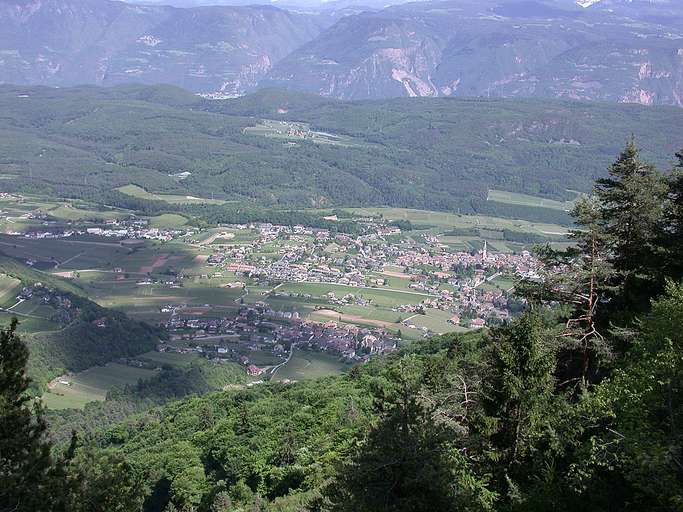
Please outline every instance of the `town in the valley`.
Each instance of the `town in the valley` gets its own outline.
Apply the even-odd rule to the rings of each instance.
[[[160,225],[135,215],[119,215],[108,218],[80,220],[55,219],[47,210],[35,209],[22,215],[20,223],[6,223],[2,241],[7,252],[35,269],[79,282],[104,306],[117,308],[162,327],[168,335],[156,348],[161,353],[199,354],[212,360],[240,362],[252,376],[275,374],[298,349],[333,355],[346,362],[356,362],[397,350],[403,341],[499,325],[525,306],[512,292],[517,280],[538,277],[539,263],[527,247],[479,237],[458,236],[457,230],[412,228],[409,222],[391,222],[380,216],[354,214],[345,219],[328,214],[329,229],[261,223],[235,224],[203,229],[187,225]],[[4,312],[21,314],[22,305],[33,298],[58,307],[63,318],[68,310],[61,298],[35,287],[18,292],[15,303],[5,305]],[[108,255],[94,268],[87,260],[92,251],[103,251]],[[341,223],[354,229],[336,229]],[[44,252],[30,249],[48,246]]]

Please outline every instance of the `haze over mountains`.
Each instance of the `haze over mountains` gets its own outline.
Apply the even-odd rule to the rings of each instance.
[[[192,9],[178,9],[170,7],[138,6],[105,0],[11,0],[0,5],[0,82],[62,86],[84,83],[110,85],[129,82],[174,84],[198,92],[222,91],[228,94],[237,94],[252,86],[279,60],[320,33],[326,24],[322,17],[298,14],[267,6],[243,7],[207,7]]]
[[[683,5],[673,0],[530,1],[524,0],[460,0],[410,3],[379,9],[388,2],[344,1],[324,3],[277,2],[292,7],[256,6],[173,7],[154,5],[136,5],[106,0],[8,0],[0,4],[0,83],[64,86],[77,84],[168,83],[201,93],[226,97],[244,94],[258,87],[276,86],[344,99],[383,98],[401,96],[459,96],[559,98],[683,106]],[[196,1],[177,0],[182,6]]]

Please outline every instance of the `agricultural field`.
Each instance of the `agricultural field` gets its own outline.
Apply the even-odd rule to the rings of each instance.
[[[124,194],[140,199],[162,201],[172,204],[223,204],[226,202],[221,200],[198,197],[190,195],[158,194],[150,192],[137,185],[130,184],[115,189]]]
[[[557,224],[534,222],[516,219],[508,219],[483,215],[461,215],[453,213],[410,209],[402,208],[377,207],[375,208],[350,208],[344,209],[359,216],[381,216],[388,221],[399,220],[407,220],[416,225],[433,227],[445,230],[459,228],[481,228],[500,231],[506,229],[523,233],[529,233],[541,235],[554,235],[563,236],[568,233],[568,228]]]
[[[391,307],[410,303],[419,302],[431,296],[429,294],[402,290],[396,290],[384,288],[356,287],[327,283],[286,283],[278,288],[278,292],[305,295],[309,295],[313,298],[325,298],[329,292],[334,292],[338,298],[350,294],[371,301],[372,305],[377,306]]]
[[[502,203],[516,205],[535,207],[546,208],[564,211],[570,211],[575,204],[575,200],[569,201],[558,201],[525,194],[490,189],[486,200]]]
[[[120,219],[130,216],[131,212],[115,208],[94,205],[75,200],[50,200],[39,197],[29,196],[22,196],[18,199],[0,199],[0,212],[3,223],[7,231],[24,231],[16,227],[39,227],[43,223],[38,217],[47,215],[51,222],[66,224],[72,222],[99,222],[111,219]]]
[[[338,323],[357,325],[362,327],[377,328],[383,328],[395,333],[401,329],[401,325],[395,321],[401,318],[401,314],[390,311],[372,307],[367,308],[356,306],[344,306],[338,308],[338,310],[324,308],[312,311],[308,314],[307,318],[320,322],[334,321]],[[385,320],[380,318],[388,318]]]
[[[274,373],[271,380],[278,381],[290,380],[295,381],[313,379],[326,376],[338,374],[351,367],[342,361],[336,356],[324,353],[295,349],[291,359]]]
[[[182,287],[175,287],[161,283],[151,284],[138,284],[135,279],[125,279],[119,280],[115,278],[111,280],[100,280],[87,282],[86,287],[90,298],[102,306],[120,310],[140,320],[157,321],[168,319],[170,313],[163,314],[159,312],[160,308],[169,304],[183,304],[189,307],[209,305],[205,312],[194,309],[193,313],[205,316],[211,311],[221,311],[223,315],[233,312],[237,307],[236,302],[243,293],[241,289],[222,288],[218,283],[214,284],[207,279],[196,282],[185,282]]]
[[[112,388],[135,384],[140,380],[149,378],[155,375],[155,371],[114,363],[110,363],[105,366],[96,366],[73,375],[64,376],[54,380],[49,386],[49,390],[43,395],[42,400],[49,409],[83,408],[89,402],[105,400],[107,394]]]
[[[19,203],[12,201],[0,200],[0,233],[22,233],[27,231],[37,224],[35,220],[31,218],[31,212],[35,211],[32,205],[28,205],[25,203]]]
[[[20,290],[21,284],[19,280],[9,276],[4,275],[0,275],[0,307],[10,306],[16,302],[16,293]]]
[[[19,321],[17,329],[17,333],[24,334],[57,330],[61,326],[45,318],[41,318],[33,316],[22,316],[12,312],[0,312],[0,326],[8,326],[14,317]]]
[[[447,246],[453,252],[476,250],[480,244],[480,240],[478,238],[465,236],[441,235],[439,237],[439,242]]]
[[[425,315],[418,314],[410,317],[406,320],[418,328],[425,328],[436,334],[442,334],[452,332],[467,332],[467,329],[448,323],[447,320],[453,316],[451,312],[432,309],[428,309]]]
[[[7,309],[7,311],[20,316],[26,317],[30,317],[47,320],[57,311],[54,308],[44,303],[38,298],[32,298],[27,300],[19,301],[13,306]]]
[[[253,231],[248,229],[233,229],[223,227],[219,228],[209,229],[197,236],[197,243],[201,246],[240,245],[248,244],[255,241],[259,236]]]
[[[84,238],[80,239],[68,238],[46,239],[36,239],[18,238],[6,235],[0,235],[0,250],[7,255],[22,260],[32,260],[38,262],[37,268],[46,268],[79,269],[96,267],[105,268],[116,266],[118,259],[132,252],[117,241],[102,239]]]
[[[161,352],[151,351],[138,356],[138,359],[158,364],[160,366],[169,366],[179,368],[187,367],[194,361],[200,358],[200,356],[196,354],[191,354],[168,352]]]
[[[179,228],[188,224],[188,219],[182,215],[174,214],[164,214],[156,216],[149,218],[149,226],[153,228],[167,228],[171,229],[175,228]]]
[[[204,264],[205,259],[198,258],[199,250],[185,243],[160,243],[145,240],[132,245],[102,238],[85,240],[63,239],[45,239],[39,240],[11,237],[0,234],[0,247],[3,252],[22,261],[31,260],[36,261],[35,267],[64,278],[71,279],[86,291],[89,297],[103,306],[124,310],[136,315],[155,315],[160,307],[169,303],[181,303],[191,305],[235,306],[235,300],[244,293],[241,289],[229,288],[225,285],[235,280],[234,274],[224,271],[221,278],[209,277],[214,270]],[[12,291],[10,287],[12,280],[4,277],[0,282],[0,307]],[[173,285],[175,272],[181,272],[187,276],[180,285]],[[31,314],[36,312],[23,311],[27,304],[16,312]]]
[[[100,221],[112,219],[121,219],[129,216],[131,214],[113,210],[89,210],[74,206],[68,203],[65,203],[47,210],[46,213],[55,218],[67,221]]]
[[[516,279],[512,276],[499,276],[489,281],[484,283],[479,287],[485,290],[489,290],[498,289],[505,291],[509,291],[513,289],[516,283]]]

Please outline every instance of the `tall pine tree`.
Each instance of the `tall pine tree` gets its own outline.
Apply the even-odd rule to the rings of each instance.
[[[660,231],[661,240],[661,244],[665,249],[666,253],[665,262],[665,271],[667,276],[675,280],[683,279],[683,149],[675,155],[678,159],[678,163],[671,174],[668,180],[669,192],[669,201],[666,216],[666,221]]]
[[[47,495],[51,487],[51,471],[52,465],[50,444],[46,439],[46,427],[40,405],[33,402],[27,392],[30,381],[26,374],[26,367],[28,360],[28,350],[16,333],[17,323],[15,319],[8,328],[0,331],[0,512],[30,512],[51,510],[50,501]]]
[[[542,475],[548,462],[552,461],[554,447],[558,446],[556,427],[557,417],[561,402],[555,394],[555,380],[554,375],[556,360],[552,333],[548,332],[539,313],[528,311],[512,323],[492,331],[489,337],[490,349],[487,369],[482,378],[482,388],[480,397],[481,413],[474,427],[475,436],[480,439],[481,445],[478,449],[482,460],[481,474],[492,474],[492,488],[501,496],[500,510],[521,506],[528,499],[527,492],[534,481]]]
[[[554,250],[548,245],[538,249],[537,254],[542,264],[541,279],[526,279],[518,287],[518,291],[532,303],[560,303],[567,309],[565,327],[558,335],[560,353],[558,360],[558,373],[561,387],[567,385],[577,389],[584,388],[594,380],[602,363],[611,357],[611,347],[609,341],[602,332],[603,328],[600,324],[601,307],[611,290],[610,283],[614,278],[614,268],[610,262],[601,220],[602,216],[601,205],[594,197],[584,197],[578,200],[571,214],[580,228],[570,232],[575,245],[563,250]]]
[[[430,512],[436,510],[489,509],[495,497],[486,487],[485,479],[478,479],[471,470],[463,445],[459,443],[466,430],[466,418],[469,408],[474,405],[471,392],[459,374],[451,381],[449,374],[454,370],[442,361],[424,360],[414,355],[403,358],[396,366],[388,367],[374,383],[375,407],[380,420],[355,450],[350,461],[339,468],[338,477],[324,489],[322,502],[313,509],[329,512]]]
[[[651,165],[641,160],[635,141],[631,140],[610,169],[608,177],[596,181],[595,193],[601,204],[601,227],[605,244],[610,254],[610,261],[620,276],[616,282],[620,288],[619,293],[615,294],[611,309],[613,317],[618,313],[626,319],[648,308],[650,298],[663,288],[662,263],[658,232],[664,219],[668,189],[665,178]]]

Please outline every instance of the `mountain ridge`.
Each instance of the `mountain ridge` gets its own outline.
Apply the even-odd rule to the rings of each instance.
[[[379,10],[373,1],[368,9],[353,0],[332,1],[320,8],[281,8],[275,5],[204,6],[183,8],[126,3],[110,0],[8,0],[0,5],[0,83],[60,86],[91,84],[110,86],[125,83],[172,84],[215,99],[234,97],[265,87],[287,88],[340,99],[378,99],[403,96],[532,97],[683,106],[683,5],[667,0],[603,0],[596,2],[565,0],[433,0],[393,5]]]
[[[273,6],[248,6],[202,7],[183,9],[164,6],[143,6],[108,0],[13,0],[0,5],[0,24],[4,27],[0,35],[0,83],[38,84],[56,86],[67,86],[88,83],[107,85],[131,82],[151,84],[168,83],[182,86],[195,92],[218,92],[228,96],[241,94],[278,60],[317,34],[329,21],[323,16],[313,16],[286,11]]]
[[[316,38],[277,63],[260,84],[291,88],[343,99],[379,98],[397,96],[477,96],[561,98],[631,103],[683,105],[683,25],[676,25],[683,17],[683,9],[674,7],[675,16],[666,25],[645,21],[634,21],[628,6],[615,12],[613,3],[598,3],[586,8],[567,3],[530,1],[506,2],[487,0],[483,2],[431,2],[394,6],[375,13],[369,12],[343,18]]]

